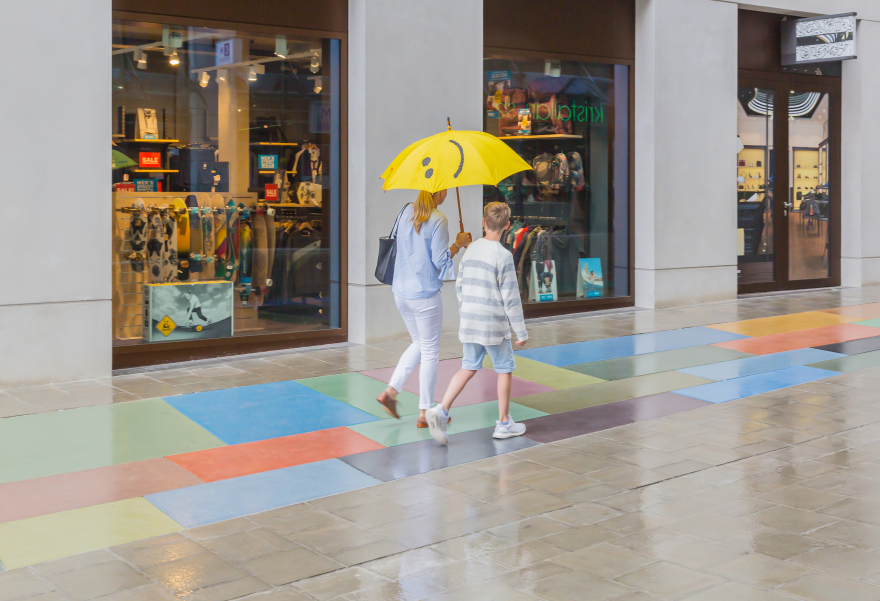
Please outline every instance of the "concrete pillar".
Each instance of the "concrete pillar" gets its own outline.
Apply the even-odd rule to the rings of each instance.
[[[112,117],[111,113],[111,0],[34,0],[6,5],[0,27],[0,79],[2,83],[0,121],[4,150],[0,164],[0,180],[3,186],[3,234],[0,241],[0,388],[109,376],[112,362],[111,294],[111,257],[112,221],[110,180]]]
[[[842,86],[841,211],[841,285],[856,287],[880,283],[880,236],[877,232],[880,225],[880,196],[877,185],[877,169],[880,164],[880,115],[877,110],[880,93],[880,80],[877,76],[877,66],[880,62],[880,22],[863,20],[858,22],[857,39],[858,59],[843,62]]]
[[[380,175],[397,154],[414,141],[442,131],[449,116],[455,129],[482,130],[483,0],[349,0],[348,205],[348,307],[349,341],[360,343],[380,340],[407,331],[396,309],[390,287],[381,285],[374,277],[379,237],[387,235],[399,210],[418,195],[413,191],[382,191]],[[477,186],[460,190],[465,228],[479,237],[481,233],[482,190]],[[444,289],[444,330],[455,331],[459,323],[453,284],[448,282]],[[448,216],[451,236],[458,232],[458,215],[452,190],[441,210]]]
[[[736,298],[737,291],[736,206],[736,182],[737,4],[700,0],[636,0],[635,167],[635,298],[637,307],[667,307]]]

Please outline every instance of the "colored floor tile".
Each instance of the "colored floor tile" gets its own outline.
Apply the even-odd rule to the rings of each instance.
[[[850,372],[880,366],[880,350],[845,356],[809,364],[810,367],[838,372]]]
[[[350,426],[351,429],[375,441],[384,446],[388,447],[430,439],[430,434],[427,428],[420,429],[416,427],[417,416],[408,416],[398,420],[385,420]],[[495,426],[498,416],[497,401],[483,403],[463,406],[454,405],[450,413],[452,420],[448,428],[449,435]],[[510,413],[514,420],[521,421],[542,415],[542,411],[523,406],[511,401]]]
[[[525,435],[503,440],[492,439],[493,427],[450,435],[448,446],[439,445],[431,439],[390,447],[383,449],[340,458],[340,460],[373,477],[383,481],[389,481],[471,462],[539,445]]]
[[[866,320],[880,318],[880,303],[871,303],[869,304],[857,305],[832,309],[824,309],[822,312],[851,317],[862,320]]]
[[[517,399],[517,403],[550,414],[557,414],[600,405],[667,392],[680,388],[699,385],[711,382],[707,379],[671,371],[596,384],[588,387],[561,390]]]
[[[605,380],[588,375],[573,372],[566,368],[561,368],[523,357],[518,355],[515,359],[516,363],[515,377],[547,386],[554,389],[565,389],[591,385]],[[492,369],[492,360],[487,354],[482,365],[488,369]]]
[[[45,477],[0,484],[0,523],[18,520],[139,497],[144,495],[204,483],[201,479],[179,466],[164,458],[158,458]]]
[[[834,343],[871,337],[876,335],[877,329],[853,324],[840,324],[807,330],[770,335],[718,343],[714,346],[736,350],[757,355],[763,355],[810,347],[818,347]]]
[[[384,419],[394,419],[377,403],[376,398],[386,387],[385,383],[359,373],[347,373],[343,374],[296,380],[301,384],[377,417]],[[411,415],[419,412],[418,403],[418,395],[403,391],[398,394],[398,414],[403,415]]]
[[[767,355],[757,356],[677,370],[681,372],[718,381],[738,378],[761,373],[838,358],[843,356],[842,354],[808,348]]]
[[[764,393],[837,375],[837,372],[803,366],[796,366],[775,371],[722,381],[684,389],[676,390],[676,393],[712,403],[719,403]]]
[[[516,357],[524,357],[559,367],[574,365],[630,356],[744,339],[745,336],[704,327],[688,328],[568,344],[516,351]]]
[[[493,371],[480,369],[455,402],[458,407],[497,400],[497,376]],[[452,378],[461,368],[461,359],[440,360],[438,367],[437,381],[435,386],[434,401],[440,402]],[[511,389],[511,398],[553,390],[553,388],[514,376]],[[384,368],[360,372],[366,375],[387,384],[391,378],[394,368]],[[417,368],[403,386],[405,390],[414,394],[419,394],[419,374]]]
[[[565,369],[607,380],[617,380],[667,371],[748,357],[752,355],[737,351],[706,345],[645,354],[569,366]]]
[[[43,477],[223,446],[224,442],[211,434],[160,399],[149,399],[116,404],[0,419],[0,483]]]
[[[182,413],[228,444],[237,444],[374,421],[378,418],[294,381],[273,383],[170,397],[167,401]]]
[[[145,498],[177,522],[189,528],[217,522],[273,509],[376,484],[378,480],[357,470],[336,458],[323,461],[301,465],[150,495]]]
[[[0,524],[0,560],[8,569],[12,569],[178,531],[183,527],[142,498],[137,498]]]
[[[657,418],[710,405],[704,401],[668,392],[600,405],[558,414],[535,418],[524,422],[527,428],[526,436],[532,440],[547,443],[650,419]]]
[[[207,482],[211,482],[344,456],[383,448],[381,445],[345,427],[340,427],[294,435],[167,457],[171,461]]]
[[[760,318],[756,319],[712,325],[707,327],[715,329],[752,336],[764,336],[841,324],[855,321],[856,318],[848,316],[819,311],[808,312]]]
[[[852,322],[856,325],[868,326],[871,327],[880,328],[880,318],[876,318],[872,319],[864,320]]]
[[[865,338],[813,347],[818,349],[848,355],[852,355],[880,350],[880,336]]]

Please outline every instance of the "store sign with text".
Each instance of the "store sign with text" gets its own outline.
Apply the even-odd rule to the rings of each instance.
[[[152,168],[160,169],[161,163],[161,153],[157,152],[139,152],[139,167],[143,169]]]
[[[782,22],[781,48],[782,54],[781,64],[785,66],[848,60],[857,58],[856,49],[856,13],[844,13],[832,15],[799,19],[787,19]]]

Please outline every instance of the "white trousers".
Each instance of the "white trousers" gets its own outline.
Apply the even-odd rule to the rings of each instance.
[[[396,304],[413,342],[401,357],[388,384],[399,393],[417,365],[421,364],[419,372],[419,409],[429,409],[432,405],[437,377],[439,354],[439,348],[443,317],[441,294],[439,293],[428,299],[409,300],[395,295]]]

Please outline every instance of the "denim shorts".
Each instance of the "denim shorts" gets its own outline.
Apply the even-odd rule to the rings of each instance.
[[[489,345],[485,346],[477,343],[463,343],[463,350],[462,369],[469,370],[478,370],[482,368],[484,357],[488,354],[492,361],[494,370],[500,374],[504,374],[513,372],[516,366],[512,348],[511,339],[507,338],[499,345]]]

